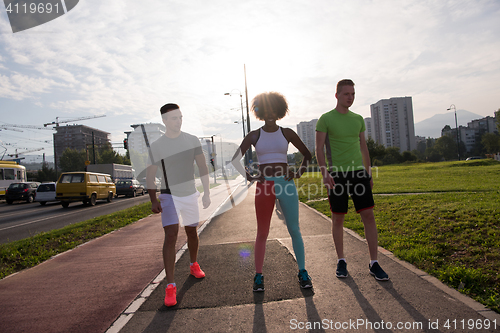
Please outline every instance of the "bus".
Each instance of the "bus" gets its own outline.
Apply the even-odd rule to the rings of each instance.
[[[0,199],[5,199],[5,191],[11,183],[22,182],[26,182],[26,168],[14,161],[6,161],[0,160]]]

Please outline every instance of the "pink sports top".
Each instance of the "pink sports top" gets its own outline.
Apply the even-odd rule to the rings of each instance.
[[[259,137],[255,145],[255,149],[257,156],[259,164],[280,163],[287,163],[287,158],[288,142],[284,135],[281,126],[277,131],[273,132],[267,132],[260,128],[259,131]]]

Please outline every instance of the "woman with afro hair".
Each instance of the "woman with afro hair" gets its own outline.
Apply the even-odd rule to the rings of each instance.
[[[301,288],[312,288],[311,280],[305,268],[305,260],[304,245],[299,226],[298,201],[298,193],[293,179],[300,178],[307,168],[307,164],[311,161],[312,155],[296,133],[292,129],[279,127],[276,122],[284,117],[288,112],[288,103],[282,94],[275,92],[267,92],[257,95],[252,102],[252,109],[257,119],[264,121],[264,125],[260,128],[249,133],[243,140],[233,159],[233,166],[251,182],[256,181],[255,205],[257,221],[257,234],[255,244],[255,264],[256,274],[254,278],[253,292],[264,291],[264,284],[263,267],[267,238],[269,233],[271,218],[274,208],[275,202],[279,203],[284,216],[287,228],[292,240],[293,247],[299,270],[298,277]],[[259,165],[257,174],[253,175],[244,169],[239,161],[252,144],[255,148]],[[288,143],[293,144],[304,157],[300,167],[297,172],[288,167],[287,158]]]

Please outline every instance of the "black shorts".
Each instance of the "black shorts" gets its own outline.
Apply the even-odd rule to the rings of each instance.
[[[335,184],[335,188],[328,191],[328,195],[330,206],[332,213],[341,214],[346,214],[348,210],[348,200],[350,195],[352,199],[357,212],[374,207],[374,202],[368,173],[364,170],[358,170],[345,173],[341,172],[332,172],[330,173],[334,180]]]

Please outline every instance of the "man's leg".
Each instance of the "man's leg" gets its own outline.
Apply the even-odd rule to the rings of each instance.
[[[194,264],[197,260],[197,256],[199,247],[199,239],[197,231],[197,227],[187,226],[186,225],[185,230],[187,236],[187,240],[188,248],[190,256],[190,262]]]
[[[378,234],[374,215],[373,208],[369,208],[361,211],[360,216],[362,220],[364,225],[365,237],[367,241],[369,250],[370,260],[377,260],[378,252]]]
[[[378,249],[378,234],[374,217],[373,208],[369,208],[359,212],[363,222],[364,223],[365,237],[367,241],[371,260],[369,266],[370,270],[370,274],[374,276],[377,280],[382,281],[390,280],[387,274],[380,266],[377,259]]]
[[[179,224],[175,224],[173,225],[169,225],[164,227],[164,231],[165,235],[163,249],[163,257],[167,283],[174,283],[175,273],[175,262],[176,254],[175,247],[177,239]]]
[[[201,269],[197,261],[197,257],[199,246],[199,241],[196,224],[195,226],[186,226],[185,231],[187,236],[187,240],[188,248],[190,256],[190,274],[197,278],[201,278],[205,277],[205,273]]]
[[[346,258],[344,257],[343,240],[343,230],[345,214],[340,214],[332,213],[332,234],[337,254],[338,259]]]
[[[348,183],[345,178],[341,177],[335,173],[331,174],[335,181],[335,188],[328,191],[328,196],[330,205],[330,209],[332,213],[332,234],[338,258],[339,259],[345,259],[344,255],[343,240],[343,231],[345,215],[348,211],[348,202],[349,198],[348,189]]]

